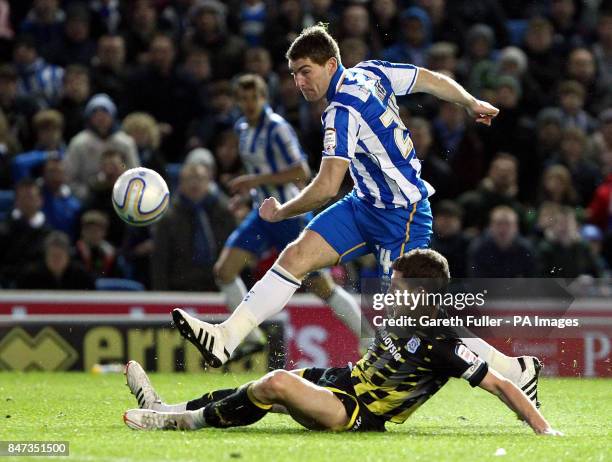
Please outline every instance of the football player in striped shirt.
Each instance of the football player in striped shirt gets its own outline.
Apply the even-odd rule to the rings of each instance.
[[[307,213],[325,204],[337,194],[346,172],[350,171],[355,185],[353,191],[315,217],[296,241],[287,246],[268,273],[256,283],[229,318],[221,324],[211,324],[200,321],[180,309],[173,310],[173,318],[182,335],[193,343],[212,367],[220,367],[244,337],[264,320],[280,312],[310,272],[371,253],[377,257],[380,277],[389,278],[392,261],[412,249],[429,247],[432,231],[432,215],[428,199],[435,189],[420,176],[421,166],[408,131],[400,119],[396,96],[424,92],[463,107],[476,122],[489,125],[498,112],[497,108],[474,97],[455,81],[441,74],[411,65],[377,61],[365,61],[350,69],[343,68],[337,43],[322,25],[306,28],[293,42],[286,55],[297,86],[307,101],[327,100],[328,106],[322,117],[324,131],[321,167],[313,181],[295,197],[283,203],[273,196],[265,199],[259,210],[260,217],[269,222],[276,222]],[[535,357],[508,357],[480,339],[464,339],[468,346],[505,377],[521,387],[536,383],[541,364]]]
[[[291,200],[299,194],[298,182],[304,182],[310,178],[310,173],[305,157],[293,128],[287,121],[273,111],[268,104],[268,89],[264,80],[256,74],[246,74],[236,79],[234,85],[235,97],[243,115],[234,125],[239,144],[239,154],[247,173],[230,180],[229,186],[234,196],[233,200],[239,200],[249,195],[254,208],[229,237],[214,268],[216,280],[225,297],[228,308],[233,311],[248,293],[240,274],[245,267],[254,262],[273,246],[280,251],[299,237],[312,215],[306,214],[275,222],[264,221],[259,215],[258,209],[266,198],[273,197],[280,202]],[[323,272],[315,272],[309,277],[307,287],[329,305],[340,320],[344,322],[358,337],[361,333],[359,304],[343,288],[334,284],[329,275]],[[247,354],[265,343],[265,338],[258,327],[249,334],[240,354]]]
[[[553,429],[523,391],[492,368],[451,332],[441,328],[417,327],[412,331],[391,333],[381,330],[367,353],[353,367],[311,368],[292,371],[276,370],[255,381],[234,389],[215,390],[191,401],[172,405],[163,404],[139,363],[128,362],[126,373],[128,386],[139,402],[140,408],[126,411],[123,421],[131,428],[139,430],[166,429],[194,430],[207,427],[226,428],[253,424],[261,419],[276,406],[280,406],[304,427],[315,430],[352,431],[384,431],[386,422],[401,424],[453,377],[465,379],[474,387],[480,387],[498,397],[539,435],[562,435]],[[394,288],[411,293],[442,293],[450,280],[448,263],[442,255],[430,249],[414,249],[397,259],[392,265]],[[439,307],[420,304],[412,308],[418,315],[426,313],[432,318],[446,315]],[[396,307],[396,315],[406,314],[405,307]]]

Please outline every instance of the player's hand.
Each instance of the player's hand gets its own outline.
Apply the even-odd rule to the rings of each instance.
[[[279,212],[281,208],[281,205],[276,198],[270,197],[272,198],[266,198],[259,208],[259,214],[261,218],[269,222],[275,222],[282,221],[283,219]]]
[[[248,193],[250,189],[257,187],[259,183],[256,175],[249,174],[245,175],[242,175],[232,179],[227,183],[231,193]]]
[[[475,100],[467,109],[467,110],[471,117],[473,117],[477,123],[481,123],[490,126],[493,118],[496,117],[500,110],[487,102],[479,100]]]

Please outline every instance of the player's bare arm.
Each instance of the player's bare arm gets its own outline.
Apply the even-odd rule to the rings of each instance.
[[[478,123],[482,123],[489,126],[492,120],[499,112],[497,108],[485,101],[479,100],[473,96],[458,83],[446,75],[420,67],[412,92],[422,92],[431,94],[441,99],[463,106],[467,111]]]
[[[478,386],[500,398],[508,407],[519,415],[519,417],[529,424],[536,434],[546,435],[561,436],[561,432],[554,430],[538,410],[522,391],[518,387],[495,371],[490,368],[486,375]]]
[[[300,215],[307,212],[314,210],[323,205],[337,195],[349,165],[349,163],[345,160],[329,158],[324,158],[321,163],[321,167],[319,172],[311,183],[294,198],[284,204],[280,204],[275,198],[267,198],[262,204],[259,210],[260,215],[265,221],[275,222]]]
[[[294,183],[306,181],[310,178],[311,174],[308,165],[304,162],[299,163],[274,173],[260,174],[249,174],[241,175],[229,181],[228,186],[232,193],[246,193],[251,189],[263,185],[281,185],[289,183]]]

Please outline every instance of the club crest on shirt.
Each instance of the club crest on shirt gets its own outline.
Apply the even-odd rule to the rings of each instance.
[[[414,336],[407,342],[406,347],[407,351],[411,353],[415,353],[418,348],[419,348],[421,341],[419,337],[415,336]]]
[[[333,155],[336,145],[336,130],[333,128],[326,128],[324,135],[324,141],[323,139],[324,150],[329,154]]]

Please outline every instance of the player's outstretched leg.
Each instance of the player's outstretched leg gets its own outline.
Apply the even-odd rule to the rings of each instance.
[[[167,404],[163,402],[158,394],[154,389],[149,378],[143,368],[137,361],[131,360],[126,364],[124,372],[126,379],[126,383],[132,393],[136,398],[141,409],[146,409],[164,412],[180,412],[199,409],[214,401],[222,399],[236,391],[236,388],[228,389],[221,389],[206,393],[200,397],[189,401],[176,404]]]
[[[511,357],[504,354],[482,339],[475,337],[461,339],[468,347],[486,361],[490,367],[498,372],[507,379],[511,381],[524,392],[534,403],[539,409],[540,403],[538,400],[537,388],[538,384],[539,374],[543,366],[541,361],[537,358],[533,356],[529,356]]]
[[[266,319],[281,311],[301,284],[302,278],[311,271],[333,265],[338,259],[338,253],[317,233],[306,229],[299,238],[282,252],[274,266],[256,283],[230,317],[223,323],[215,325],[201,321],[178,308],[173,310],[173,319],[181,334],[198,348],[207,363],[213,367],[219,367],[227,361],[234,350],[253,329]]]
[[[244,268],[257,258],[255,254],[242,248],[232,247],[225,246],[213,268],[216,282],[225,297],[226,306],[231,314],[236,309],[247,293],[246,287],[240,275]],[[261,329],[257,327],[248,334],[244,341],[233,355],[245,356],[264,349],[268,339]]]

